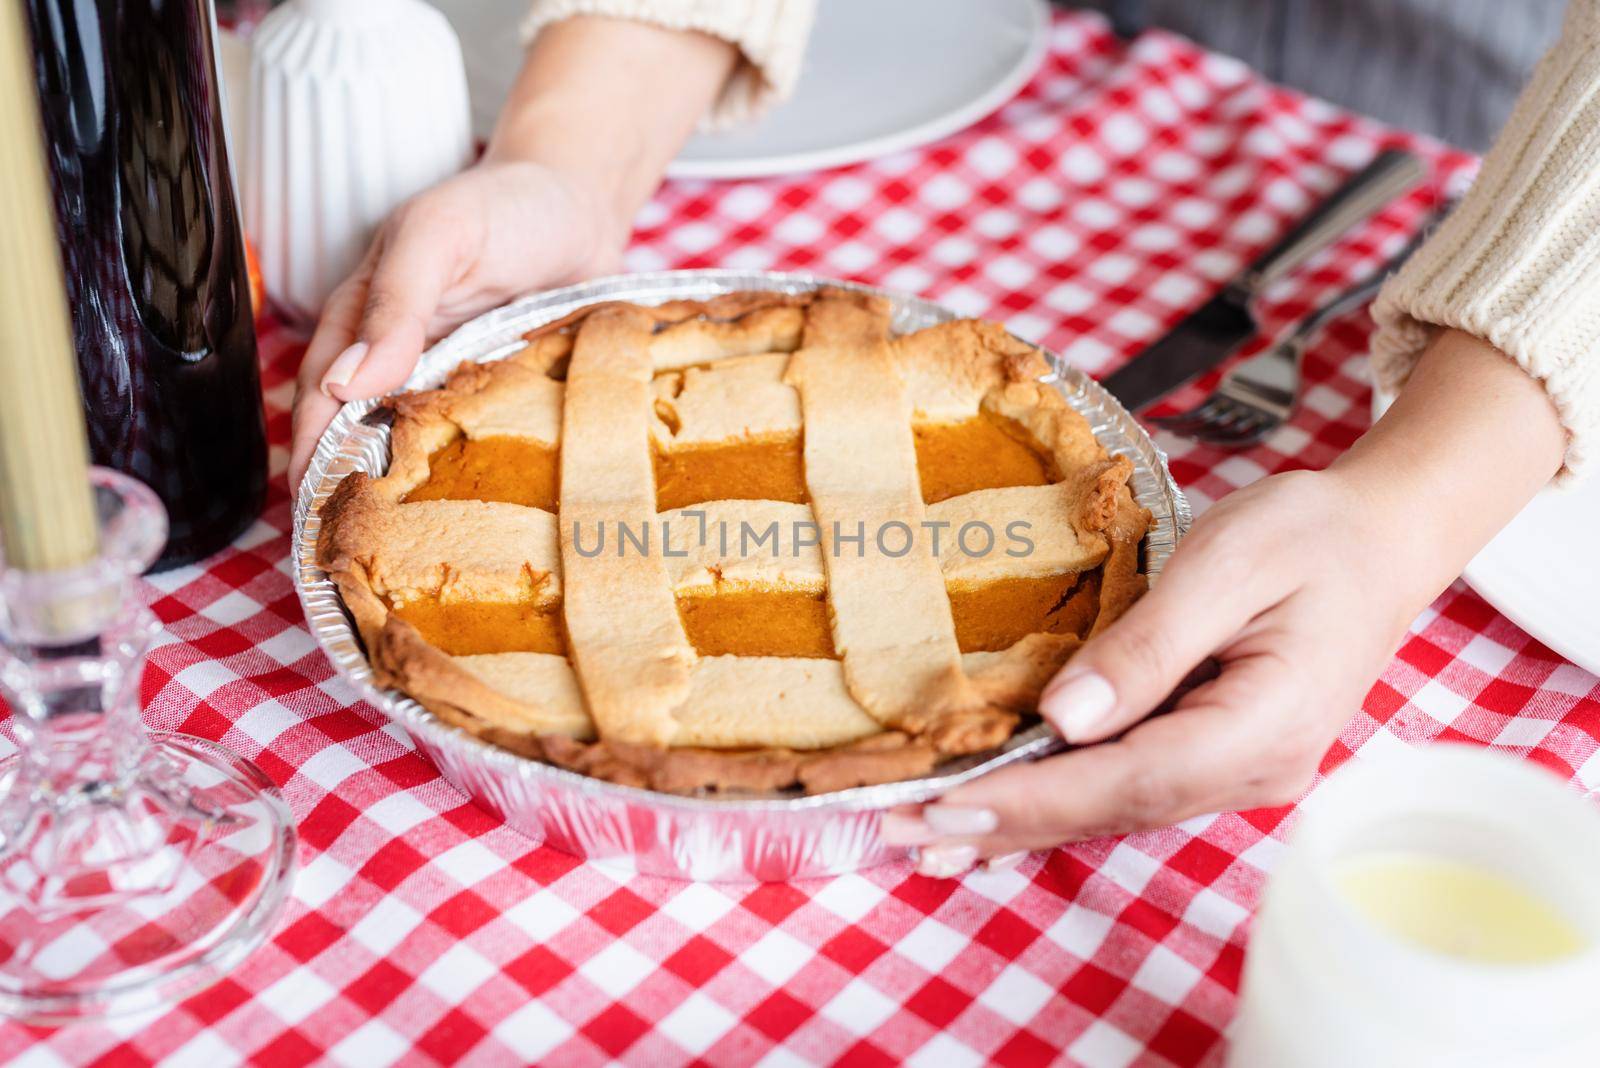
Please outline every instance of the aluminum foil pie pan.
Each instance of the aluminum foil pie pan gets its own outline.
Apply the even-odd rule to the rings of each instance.
[[[641,872],[695,880],[773,881],[830,875],[863,868],[904,855],[881,842],[878,831],[882,811],[904,803],[923,801],[1006,764],[1037,758],[1063,748],[1060,738],[1044,723],[1019,732],[997,751],[951,760],[923,778],[809,796],[684,797],[613,784],[519,756],[444,723],[399,690],[377,688],[363,648],[331,580],[315,563],[320,506],[344,476],[358,469],[379,476],[390,462],[387,422],[367,418],[379,405],[375,399],[346,404],[320,441],[294,509],[295,582],[312,632],[338,672],[370,702],[406,730],[418,746],[459,789],[529,838],[596,861],[618,863]],[[625,300],[648,305],[678,299],[705,299],[736,290],[808,291],[825,285],[879,292],[893,303],[895,331],[906,332],[958,317],[944,307],[913,296],[797,273],[697,270],[605,278],[520,299],[466,323],[425,353],[405,388],[436,388],[460,361],[500,359],[520,349],[523,332],[599,300]],[[1189,505],[1170,476],[1164,456],[1128,412],[1091,378],[1051,354],[1053,384],[1086,419],[1109,450],[1132,458],[1134,495],[1154,516],[1146,541],[1146,568],[1154,581],[1190,522]]]

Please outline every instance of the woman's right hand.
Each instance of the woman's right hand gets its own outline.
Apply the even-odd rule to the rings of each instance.
[[[427,343],[469,318],[530,290],[576,281],[616,270],[636,212],[658,184],[665,167],[711,104],[739,58],[736,47],[715,37],[617,18],[574,16],[547,27],[536,36],[481,163],[412,198],[384,223],[358,269],[330,295],[300,369],[294,406],[288,483],[297,492],[318,440],[343,402],[390,392],[404,383]]]
[[[403,385],[427,344],[469,318],[529,290],[575,281],[616,270],[628,231],[627,224],[584,187],[550,166],[517,160],[487,160],[412,198],[385,221],[356,271],[335,289],[325,307],[298,374],[288,477],[291,490],[296,492],[319,438],[344,402],[383,394]]]

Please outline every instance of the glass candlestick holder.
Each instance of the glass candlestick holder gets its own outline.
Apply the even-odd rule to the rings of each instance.
[[[138,680],[159,625],[139,597],[135,579],[160,554],[168,528],[160,501],[142,483],[98,467],[91,474],[100,526],[100,555],[82,568],[30,573],[0,564],[0,680],[16,750],[0,761],[0,1014],[38,1024],[161,1007],[221,976],[267,937],[286,901],[295,863],[295,835],[289,810],[264,772],[213,741],[143,729]]]

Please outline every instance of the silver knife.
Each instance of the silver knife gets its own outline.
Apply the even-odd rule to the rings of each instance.
[[[1209,369],[1258,332],[1249,303],[1263,288],[1329,245],[1349,229],[1422,179],[1426,167],[1418,156],[1397,148],[1381,152],[1219,293],[1132,360],[1101,382],[1128,410],[1138,412]]]

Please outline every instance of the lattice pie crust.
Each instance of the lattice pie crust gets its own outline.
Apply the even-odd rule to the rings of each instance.
[[[850,290],[803,294],[737,293],[706,302],[596,305],[528,334],[526,348],[498,363],[461,365],[441,389],[395,397],[391,468],[381,479],[352,473],[325,504],[318,558],[340,587],[381,683],[405,690],[440,718],[513,751],[605,779],[672,792],[830,790],[926,774],[943,758],[997,747],[1033,712],[1041,687],[1087,636],[1116,617],[1144,590],[1139,547],[1151,517],[1129,495],[1130,461],[1107,455],[1084,420],[1047,384],[1044,357],[990,322],[960,320],[894,338],[884,301]]]

